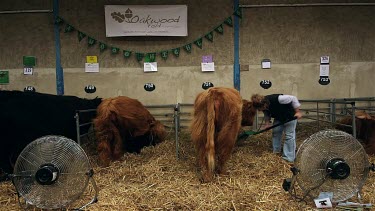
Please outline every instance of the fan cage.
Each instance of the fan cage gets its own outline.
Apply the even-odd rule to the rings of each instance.
[[[368,176],[370,163],[369,163],[367,155],[361,143],[352,136],[342,131],[334,130],[325,130],[316,133],[309,137],[302,143],[297,152],[295,166],[298,172],[294,177],[295,177],[296,182],[305,195],[308,195],[314,198],[317,198],[321,192],[333,192],[332,202],[334,203],[347,200],[360,192]],[[342,179],[331,177],[327,171],[327,165],[332,161],[336,161],[337,160],[343,160],[350,168],[350,175]]]
[[[72,140],[62,136],[45,136],[35,140],[25,147],[17,159],[14,169],[14,175],[13,182],[20,197],[22,197],[27,205],[32,205],[44,209],[54,209],[66,207],[80,197],[88,186],[91,167],[87,156],[82,148],[77,143]],[[47,164],[57,167],[59,174],[55,182],[49,185],[42,185],[36,181],[35,175],[39,168]]]

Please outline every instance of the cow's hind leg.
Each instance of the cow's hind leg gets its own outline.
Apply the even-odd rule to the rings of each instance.
[[[198,161],[199,167],[201,171],[201,182],[206,183],[212,181],[213,177],[213,172],[209,171],[208,166],[207,153],[205,149],[201,147],[198,153]]]
[[[216,169],[215,169],[218,174],[227,175],[228,173],[226,170],[226,163],[230,157],[235,144],[238,131],[238,129],[237,128],[230,125],[227,125],[229,126],[223,128],[219,133],[217,138],[217,142],[215,144],[217,156],[217,164]]]

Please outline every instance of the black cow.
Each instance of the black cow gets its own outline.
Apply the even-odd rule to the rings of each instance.
[[[0,167],[3,171],[8,173],[12,172],[13,165],[23,148],[36,139],[46,135],[61,135],[73,140],[77,139],[75,116],[76,110],[96,109],[101,102],[101,98],[89,99],[84,99],[73,96],[62,96],[49,94],[15,91],[0,91]],[[85,119],[91,119],[95,117],[95,113],[91,117],[86,115]],[[83,128],[82,133],[87,132],[88,128]]]

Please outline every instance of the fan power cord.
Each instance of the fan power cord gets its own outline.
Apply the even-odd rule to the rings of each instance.
[[[324,176],[324,180],[323,178],[322,182],[315,186],[311,188],[306,191],[305,192],[303,196],[304,197],[299,197],[297,196],[295,188],[293,187],[294,193],[293,195],[291,191],[291,194],[292,196],[300,202],[303,201],[307,204],[307,201],[305,200],[307,196],[313,197],[310,194],[310,192],[318,188],[322,185],[323,185],[327,178],[328,178],[329,174],[328,173]]]

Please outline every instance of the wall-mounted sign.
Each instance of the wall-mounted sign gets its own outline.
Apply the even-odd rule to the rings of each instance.
[[[85,72],[90,73],[94,73],[99,72],[99,63],[85,63]]]
[[[267,89],[271,87],[272,86],[272,82],[269,80],[261,80],[260,85],[262,88]]]
[[[157,62],[144,62],[144,72],[157,72]]]
[[[0,84],[9,84],[9,71],[0,71]]]
[[[215,71],[215,69],[214,62],[210,62],[212,63],[201,63],[201,66],[202,72],[211,72]]]
[[[152,83],[147,83],[144,85],[144,89],[147,91],[151,92],[155,90],[156,86]]]
[[[330,63],[329,58],[329,56],[321,56],[320,60],[320,64],[329,64]]]
[[[95,93],[96,91],[96,87],[93,85],[87,85],[86,87],[85,85],[84,91],[87,93]]]
[[[188,36],[187,25],[187,5],[105,5],[105,15],[106,37],[133,36]]]
[[[202,84],[202,89],[206,90],[207,89],[211,87],[214,87],[213,83],[209,82],[205,82],[203,83]]]
[[[27,86],[24,88],[24,92],[36,92],[36,89],[32,86]]]
[[[97,56],[86,56],[86,63],[98,63]]]
[[[324,85],[328,85],[330,82],[330,80],[328,76],[321,76],[319,80],[319,84]]]
[[[24,75],[32,75],[33,73],[33,67],[24,67]]]
[[[263,59],[261,62],[261,68],[264,69],[270,69],[271,67],[271,60],[269,59]]]
[[[36,66],[36,57],[34,56],[23,56],[23,65],[26,67],[32,67]]]

